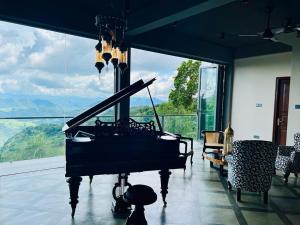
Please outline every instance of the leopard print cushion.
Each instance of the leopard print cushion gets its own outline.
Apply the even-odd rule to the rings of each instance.
[[[294,146],[285,146],[282,145],[278,146],[278,155],[285,156],[290,156],[293,151],[295,151],[295,150]]]
[[[283,171],[285,173],[300,173],[300,133],[298,133],[294,135],[294,142],[295,142],[294,146],[279,146],[278,148],[278,152],[275,164],[276,169],[279,170]]]
[[[243,190],[252,192],[267,191],[270,189],[272,178],[275,168],[276,149],[276,145],[271,142],[251,140],[245,141],[234,141],[233,146],[232,158],[228,165],[228,181],[236,188],[240,188]]]
[[[296,151],[300,151],[300,133],[296,133],[294,136],[294,144],[295,142],[294,147]]]
[[[285,173],[289,171],[290,171],[292,162],[291,164],[290,156],[287,156],[277,155],[275,164],[275,168],[278,170],[280,170],[284,172]]]
[[[300,151],[295,151],[291,153],[291,166],[290,168],[292,173],[300,173]]]

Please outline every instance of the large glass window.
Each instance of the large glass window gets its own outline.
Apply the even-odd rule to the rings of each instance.
[[[4,22],[0,22],[0,146],[0,162],[30,159],[60,155],[64,155],[64,135],[61,131],[63,124],[72,117],[111,95],[113,91],[113,71],[112,67],[104,68],[100,76],[94,66],[94,46],[98,41],[70,35]],[[105,116],[109,116],[112,111],[108,111]]]
[[[199,70],[200,62],[183,58],[157,53],[136,49],[132,49],[131,54],[131,84],[139,79],[147,80],[155,77],[156,81],[149,88],[157,111],[163,128],[166,131],[183,134],[187,136],[196,137],[197,129],[197,117],[196,113],[197,109],[197,97]],[[153,111],[147,90],[144,90],[130,98],[130,116],[136,120],[145,122],[151,120],[155,120]]]
[[[94,46],[98,41],[5,22],[0,22],[0,145],[0,162],[4,162],[62,155],[64,154],[64,135],[61,131],[63,124],[69,119],[113,94],[114,86],[114,78],[112,64],[103,69],[100,76],[94,65]],[[149,87],[164,130],[189,136],[196,137],[198,128],[197,107],[199,69],[201,62],[184,58],[135,49],[132,49],[131,60],[131,83],[141,78],[145,80],[156,77],[156,81]],[[216,68],[202,68],[201,105],[203,125],[206,130],[214,127],[215,119],[216,83],[214,75],[209,76],[204,74],[215,74]],[[144,90],[130,98],[130,116],[139,121],[145,121],[154,120],[153,111],[147,90]],[[113,120],[113,108],[100,115],[102,120]],[[86,124],[94,124],[94,118]]]
[[[199,115],[200,125],[200,131],[205,130],[215,130],[216,118],[217,93],[218,75],[218,67],[215,65],[211,65],[207,66],[204,66],[200,68],[200,84],[199,101],[200,117]]]

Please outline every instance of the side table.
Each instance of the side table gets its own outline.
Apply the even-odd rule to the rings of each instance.
[[[219,172],[220,176],[226,176],[227,173],[225,173],[224,168],[225,165],[227,165],[227,161],[225,159],[225,155],[221,153],[223,152],[221,151],[212,151],[214,152],[204,153],[204,158],[210,161],[210,167],[212,168],[219,169]],[[218,165],[218,167],[213,166],[215,165]]]

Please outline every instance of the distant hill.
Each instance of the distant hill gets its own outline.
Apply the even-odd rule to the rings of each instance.
[[[47,116],[74,116],[104,100],[104,98],[93,98],[73,96],[57,96],[35,95],[27,95],[5,94],[0,95],[0,117],[24,117]],[[133,97],[131,100],[131,106],[145,106],[151,104],[149,98]],[[162,102],[162,100],[155,98],[153,100],[156,105]]]
[[[3,94],[0,94],[0,117],[34,117],[71,116],[75,116],[93,106],[104,100],[104,98],[93,98],[73,96],[58,96],[36,95]],[[61,127],[63,126],[64,119],[35,120],[30,119],[26,120],[0,120],[0,148],[8,139],[24,129],[37,126],[46,123],[56,124]],[[133,97],[131,100],[131,106],[134,107],[133,112],[137,106],[146,106],[151,104],[149,98]],[[112,109],[110,109],[105,111],[102,115],[113,115]],[[153,98],[156,105],[162,102],[160,99]]]
[[[61,130],[61,126],[53,124],[45,124],[33,127],[28,127],[24,129],[7,140],[3,146],[0,151],[0,161],[22,160],[35,158],[48,157],[58,155],[62,155],[64,152],[64,136]]]

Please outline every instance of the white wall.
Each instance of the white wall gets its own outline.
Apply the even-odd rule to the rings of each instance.
[[[254,135],[259,136],[259,139],[272,141],[274,107],[275,97],[276,77],[291,76],[292,60],[292,53],[282,53],[270,55],[235,60],[234,77],[233,100],[231,119],[232,126],[235,131],[235,139],[255,139]],[[296,83],[292,77],[292,92],[297,92],[297,97],[296,94],[291,93],[291,99],[299,98],[300,92],[300,73]],[[290,115],[289,121],[295,121],[295,117],[300,118],[299,115],[295,116],[291,114]],[[262,104],[262,107],[256,107],[256,104]],[[290,144],[291,140],[287,142]]]
[[[298,132],[300,132],[300,109],[295,109],[295,105],[300,105],[300,41],[298,38],[296,44],[293,45],[292,58],[292,67],[291,74],[290,91],[289,112],[288,124],[287,141],[290,144],[292,144],[294,139],[294,134]]]

